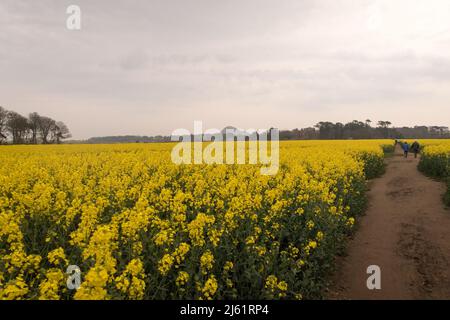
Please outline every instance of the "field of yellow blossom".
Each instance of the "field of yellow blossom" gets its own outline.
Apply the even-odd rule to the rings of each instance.
[[[450,206],[450,140],[426,140],[422,142],[424,146],[423,148],[421,160],[419,164],[419,169],[425,173],[431,176],[443,179],[447,181],[448,188],[444,200],[446,204]]]
[[[262,176],[257,165],[176,165],[171,162],[170,154],[173,144],[77,145],[33,146],[0,146],[0,299],[306,299],[319,297],[324,285],[323,279],[365,204],[366,179],[383,173],[383,146],[392,145],[392,141],[373,141],[326,141],[282,142],[280,146],[280,169],[275,176]],[[71,264],[81,269],[81,287],[77,290],[68,289],[66,269]]]

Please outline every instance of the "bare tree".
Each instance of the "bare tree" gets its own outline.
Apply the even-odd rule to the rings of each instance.
[[[32,113],[30,113],[28,118],[29,126],[29,127],[31,131],[31,143],[33,144],[37,144],[37,138],[39,127],[40,116],[38,113],[34,112]]]
[[[58,144],[62,143],[61,142],[61,140],[66,139],[71,137],[71,134],[68,128],[63,122],[59,121],[60,122],[56,122],[52,129],[52,139]]]
[[[7,110],[0,106],[0,143],[3,143],[7,138],[7,130],[6,126],[8,113]]]
[[[48,144],[49,142],[49,137],[52,130],[56,124],[55,120],[52,119],[48,117],[42,116],[39,117],[38,126],[38,131],[40,134],[42,141],[43,144]]]
[[[12,111],[8,111],[7,118],[6,127],[13,139],[13,144],[22,144],[26,142],[26,139],[29,132],[29,127],[27,118],[26,118],[19,114]]]

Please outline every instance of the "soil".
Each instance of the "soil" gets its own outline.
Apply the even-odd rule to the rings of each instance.
[[[447,188],[443,183],[428,178],[417,170],[419,156],[416,160],[412,154],[406,160],[398,147],[393,157],[387,159],[386,173],[381,177],[372,181],[369,186],[369,206],[365,215],[361,218],[355,234],[348,244],[346,256],[338,258],[336,271],[327,295],[328,299],[362,299],[366,300],[377,299],[387,300],[394,299],[450,299],[450,212],[443,204],[442,197]],[[366,283],[368,278],[367,269],[368,265],[378,265],[381,270],[381,290],[368,290]]]

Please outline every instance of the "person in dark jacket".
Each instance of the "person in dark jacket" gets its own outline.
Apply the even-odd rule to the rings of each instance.
[[[411,145],[411,150],[414,154],[415,158],[417,158],[417,156],[420,151],[420,145],[417,141],[413,141],[415,142]]]
[[[403,142],[402,144],[402,148],[404,152],[404,157],[407,158],[408,156],[409,151],[410,147],[408,143],[407,142]]]

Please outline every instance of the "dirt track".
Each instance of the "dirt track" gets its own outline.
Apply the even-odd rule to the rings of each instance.
[[[387,171],[382,177],[371,182],[369,194],[369,207],[365,215],[360,220],[360,224],[354,237],[348,244],[347,255],[338,261],[338,268],[333,280],[333,284],[328,295],[329,299],[450,299],[450,211],[445,209],[441,198],[445,191],[445,185],[427,178],[417,170],[418,159],[411,157],[404,159],[398,149],[395,156],[387,160]],[[366,285],[366,281],[369,276],[366,272],[368,265],[378,265],[381,269],[381,290],[369,290]]]

